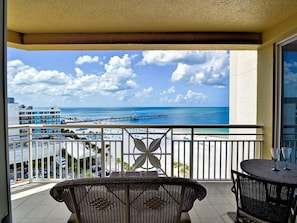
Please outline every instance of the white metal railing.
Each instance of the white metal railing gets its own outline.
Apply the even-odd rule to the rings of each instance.
[[[15,183],[19,181],[31,181],[41,179],[67,179],[97,176],[107,176],[111,171],[148,170],[158,170],[160,174],[170,176],[185,177],[200,180],[231,180],[230,169],[239,169],[240,162],[245,159],[261,158],[263,139],[263,127],[256,125],[82,125],[69,124],[65,125],[26,125],[9,127],[9,151],[10,173],[11,182]]]

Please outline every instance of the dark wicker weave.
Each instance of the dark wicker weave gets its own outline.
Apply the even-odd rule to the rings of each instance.
[[[237,221],[241,212],[257,219],[273,223],[280,223],[295,222],[296,212],[296,206],[294,196],[294,192],[295,188],[294,185],[273,182],[259,178],[254,176],[248,175],[232,170],[232,176],[233,184],[232,191],[235,193],[237,205]]]
[[[155,178],[137,177],[126,177],[110,178],[89,178],[85,179],[69,180],[59,183],[52,188],[50,192],[51,196],[56,200],[60,202],[65,202],[69,210],[76,215],[78,222],[85,223],[105,222],[106,223],[125,223],[176,223],[180,222],[181,216],[192,208],[193,204],[196,199],[201,200],[206,196],[206,189],[197,182],[188,179],[160,177]]]

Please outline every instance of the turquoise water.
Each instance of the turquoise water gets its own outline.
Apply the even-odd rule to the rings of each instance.
[[[132,117],[140,117],[150,115],[155,118],[141,119],[113,121],[114,124],[185,124],[229,124],[229,107],[128,107],[106,108],[97,108],[93,107],[83,108],[84,107],[70,108],[61,108],[61,118],[76,118],[88,120],[98,120],[107,118]],[[164,115],[166,116],[154,117],[158,115]]]

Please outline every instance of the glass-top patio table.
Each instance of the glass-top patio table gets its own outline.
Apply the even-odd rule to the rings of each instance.
[[[289,170],[284,170],[285,165],[286,163],[283,161],[277,161],[276,164],[278,171],[273,171],[274,164],[273,160],[259,159],[249,159],[251,160],[246,160],[242,161],[240,165],[242,170],[247,173],[251,175],[265,179],[274,182],[293,185],[297,188],[297,164],[290,163],[286,164],[288,165]]]

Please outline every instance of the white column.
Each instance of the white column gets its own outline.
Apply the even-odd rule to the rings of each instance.
[[[243,51],[230,51],[230,78],[229,115],[229,124],[250,124],[252,125],[257,123],[257,51],[241,50]]]

